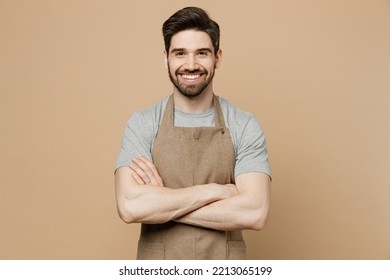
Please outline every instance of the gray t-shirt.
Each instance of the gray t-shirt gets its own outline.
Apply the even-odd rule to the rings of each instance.
[[[265,138],[261,127],[252,114],[243,111],[233,105],[225,99],[218,96],[226,126],[229,128],[234,147],[236,162],[234,172],[235,177],[241,174],[251,172],[263,172],[271,176]],[[152,160],[151,152],[153,147],[154,140],[161,122],[169,96],[167,96],[151,107],[134,113],[127,122],[122,139],[122,144],[118,159],[116,163],[115,169],[120,167],[127,166],[131,163],[131,159],[138,156],[144,156]],[[214,126],[214,107],[209,110],[199,114],[192,114],[183,112],[177,109],[174,110],[174,125],[181,127],[189,127]]]

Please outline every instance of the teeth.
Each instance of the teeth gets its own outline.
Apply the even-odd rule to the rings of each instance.
[[[183,78],[187,79],[191,79],[192,80],[196,79],[200,77],[200,74],[194,75],[187,75],[183,74],[183,76],[182,74]]]

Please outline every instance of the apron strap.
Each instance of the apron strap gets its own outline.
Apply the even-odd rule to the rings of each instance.
[[[224,118],[220,104],[218,97],[215,94],[214,96],[214,105],[215,123],[215,127],[225,127],[225,123]]]
[[[173,95],[170,95],[169,99],[168,100],[161,124],[161,125],[172,126],[174,125],[174,104]],[[217,96],[213,95],[214,116],[215,120],[215,127],[225,127],[225,123],[221,107]]]
[[[168,100],[164,113],[163,118],[161,124],[162,125],[169,126],[173,126],[174,124],[173,111],[174,113],[173,99],[173,95],[171,95]]]

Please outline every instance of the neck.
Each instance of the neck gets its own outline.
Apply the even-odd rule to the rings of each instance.
[[[211,86],[209,90],[207,90],[207,89],[199,95],[193,98],[187,97],[182,94],[175,88],[173,93],[174,99],[175,108],[176,108],[186,113],[194,113],[192,114],[200,113],[204,112],[210,109],[213,105],[213,98],[214,94],[211,88]]]

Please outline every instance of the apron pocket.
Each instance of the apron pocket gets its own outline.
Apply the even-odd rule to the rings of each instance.
[[[137,259],[140,260],[157,260],[165,259],[164,248],[164,244],[162,243],[152,242],[148,242],[141,240],[139,240],[138,244]]]
[[[246,258],[246,246],[245,241],[228,241],[227,244],[227,259],[230,260],[245,260]]]

